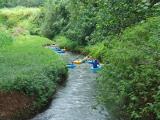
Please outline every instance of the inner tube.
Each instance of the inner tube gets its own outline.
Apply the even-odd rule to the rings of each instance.
[[[99,64],[97,68],[93,68],[93,65],[91,68],[92,72],[96,72],[100,70],[101,70],[102,66],[100,65]]]
[[[56,52],[58,53],[65,53],[65,51],[61,50],[59,51]]]
[[[64,51],[68,51],[66,49],[62,49]]]
[[[61,51],[61,49],[59,48],[51,47],[50,49],[57,52],[57,51]]]
[[[89,64],[93,64],[93,60],[88,60],[87,63]]]
[[[66,64],[67,68],[72,68],[72,69],[76,67],[76,65],[74,64],[67,64],[67,66]]]
[[[61,49],[59,48],[52,48],[56,51],[61,51]]]
[[[83,62],[79,60],[76,60],[72,62],[75,64],[81,64]]]

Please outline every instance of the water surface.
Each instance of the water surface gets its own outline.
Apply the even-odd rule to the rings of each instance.
[[[69,69],[69,76],[65,86],[62,86],[57,92],[50,106],[47,110],[42,113],[41,113],[31,120],[110,120],[109,116],[107,112],[102,106],[98,105],[97,106],[95,95],[95,87],[97,74],[91,72],[90,69],[90,65],[86,63],[79,65],[74,69]],[[82,56],[75,55],[71,53],[65,53],[62,57],[63,59],[68,61],[69,62],[77,58],[81,58]]]

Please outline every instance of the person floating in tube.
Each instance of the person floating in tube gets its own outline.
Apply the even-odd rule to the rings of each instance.
[[[97,59],[93,60],[93,64],[92,62],[93,68],[98,68],[99,64],[99,61]]]

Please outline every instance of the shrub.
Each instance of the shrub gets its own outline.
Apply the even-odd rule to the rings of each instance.
[[[58,56],[57,54],[46,48],[43,48],[43,45],[47,44],[51,44],[52,42],[45,38],[34,36],[20,36],[12,43],[14,44],[9,46],[2,49],[0,49],[0,64],[1,68],[0,75],[0,90],[7,91],[16,91],[25,93],[26,95],[33,96],[35,99],[35,105],[34,105],[37,109],[40,108],[47,103],[48,99],[51,98],[57,87],[58,83],[62,83],[61,82],[62,79],[66,78],[67,74],[67,70],[64,63]]]
[[[69,50],[76,51],[77,47],[78,47],[78,43],[76,41],[72,41],[72,40],[65,38],[67,37],[62,36],[58,36],[54,38],[55,42],[57,43],[59,47],[68,49]]]
[[[68,17],[69,13],[68,13],[67,9],[66,9],[64,4],[55,3],[54,1],[49,1],[46,6],[45,15],[44,23],[42,24],[41,33],[45,36],[51,39],[60,33],[64,28],[67,24],[69,19]]]
[[[83,52],[87,53],[93,57],[99,59],[97,60],[103,61],[105,52],[106,52],[105,49],[104,42],[100,43],[96,43],[95,45],[90,45],[86,47],[85,48],[83,51]]]
[[[159,103],[160,101],[156,98],[159,98],[159,94],[160,76],[159,72],[160,72],[159,62],[160,56],[159,57],[160,49],[159,45],[160,43],[159,38],[160,26],[158,25],[160,17],[155,17],[157,18],[152,18],[148,20],[144,23],[139,24],[134,27],[128,28],[125,30],[121,36],[118,36],[108,44],[106,50],[105,55],[106,59],[111,63],[106,65],[101,74],[101,76],[98,82],[99,88],[98,86],[99,92],[99,100],[107,106],[112,106],[114,112],[123,118],[128,120],[132,119],[137,120],[148,120],[148,118],[151,120],[158,120],[160,114],[158,109],[159,107]]]

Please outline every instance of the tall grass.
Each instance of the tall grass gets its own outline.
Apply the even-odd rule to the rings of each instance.
[[[4,32],[0,32],[0,48],[1,48],[8,45],[12,44],[13,40],[13,38],[8,34]]]
[[[34,96],[36,98],[36,102],[35,100],[36,106],[42,107],[41,106],[47,103],[48,98],[50,98],[55,90],[58,82],[60,82],[62,77],[65,78],[66,74],[67,76],[67,71],[65,67],[64,62],[59,58],[57,54],[53,53],[52,51],[48,49],[43,47],[44,44],[48,44],[53,43],[49,40],[41,37],[33,36],[19,36],[12,44],[12,45],[7,46],[2,49],[0,49],[0,64],[1,68],[0,73],[0,90],[9,91],[17,91],[22,92],[30,96]]]
[[[24,29],[23,31],[25,30],[27,34],[27,31],[29,31],[29,33],[34,34],[38,34],[38,33],[40,30],[40,26],[39,22],[41,21],[40,18],[41,14],[41,10],[38,8],[31,8],[21,7],[17,7],[15,8],[6,8],[0,9],[0,24],[2,24],[6,26],[8,30],[10,30],[12,32],[16,31],[15,28],[19,28]]]

